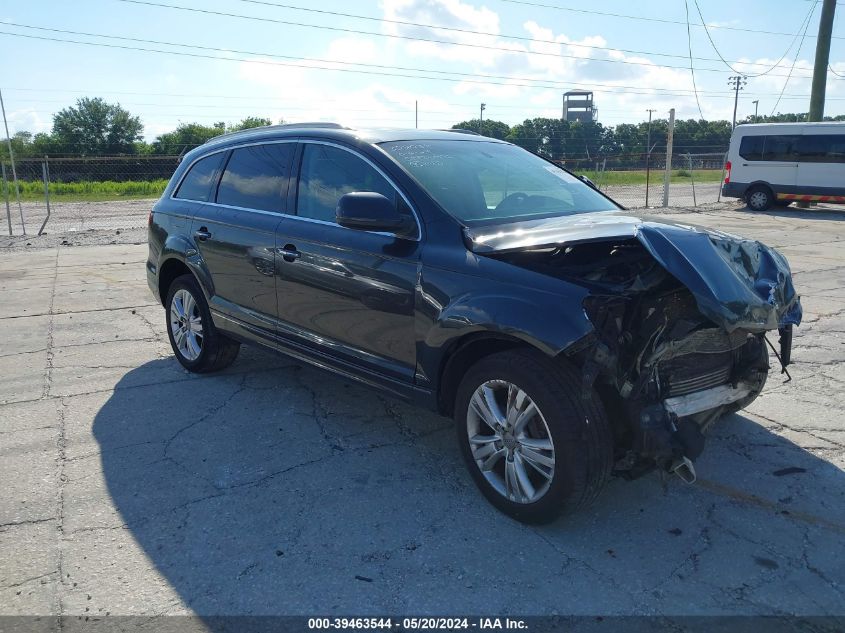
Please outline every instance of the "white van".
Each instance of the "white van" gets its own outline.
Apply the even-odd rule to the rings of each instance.
[[[787,205],[793,201],[845,202],[845,122],[824,122],[820,123],[771,123],[738,125],[733,131],[727,156],[725,181],[721,190],[724,196],[744,199],[752,210],[762,211],[774,204]]]

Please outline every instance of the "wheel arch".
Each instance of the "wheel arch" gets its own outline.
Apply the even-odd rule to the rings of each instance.
[[[753,181],[748,184],[742,196],[747,196],[749,192],[755,189],[760,188],[764,188],[768,190],[771,195],[772,199],[776,199],[776,195],[775,190],[771,183],[766,181],[758,180],[757,181]]]
[[[490,331],[468,333],[452,342],[443,356],[437,382],[438,386],[437,406],[440,413],[447,416],[453,415],[455,399],[460,381],[469,368],[483,358],[500,352],[519,348],[533,350],[545,354],[537,347],[520,338],[502,333]]]
[[[175,279],[186,274],[190,274],[196,278],[198,277],[182,258],[174,257],[170,257],[161,263],[158,270],[158,288],[160,300],[163,306],[166,304],[169,289]],[[199,286],[203,287],[201,281]]]

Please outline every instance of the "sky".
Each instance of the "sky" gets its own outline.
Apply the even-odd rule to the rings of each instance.
[[[739,98],[737,116],[807,111],[821,2],[809,0],[655,0],[650,2],[553,0],[77,0],[0,0],[0,59],[4,60],[0,83],[11,131],[49,132],[53,113],[87,95],[118,103],[142,119],[147,141],[185,122],[236,122],[247,116],[269,117],[273,122],[332,121],[351,126],[443,128],[479,116],[481,102],[486,104],[483,116],[513,125],[530,117],[560,117],[562,93],[575,89],[593,90],[598,122],[608,125],[646,121],[648,108],[660,119],[675,107],[677,118],[731,119],[735,97],[727,82],[736,72],[749,75]],[[845,2],[839,1],[833,31],[825,115],[845,114]]]

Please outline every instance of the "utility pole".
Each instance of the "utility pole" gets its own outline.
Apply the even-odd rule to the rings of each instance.
[[[673,139],[674,130],[675,108],[669,110],[669,116],[666,153],[666,163],[664,175],[663,207],[669,206],[669,196],[671,172],[672,161]]]
[[[747,82],[746,76],[736,75],[729,77],[728,84],[735,92],[735,99],[733,113],[732,129],[736,128],[736,117],[738,101],[738,92],[743,89]]]
[[[824,0],[820,19],[816,49],[808,121],[822,121],[824,113],[826,82],[829,60],[832,30],[835,12],[836,0]]]
[[[651,137],[652,113],[656,111],[655,109],[647,109],[649,119],[648,117],[646,156],[646,189],[645,206],[648,207],[649,195],[650,165],[651,143],[650,141]]]
[[[758,117],[758,110],[759,100],[755,100],[752,102],[755,106],[755,110],[754,121],[756,124]]]
[[[22,234],[26,236],[26,230],[20,198],[19,186],[17,177],[12,144],[9,132],[3,99],[2,96],[2,91],[0,91],[0,110],[2,110],[3,119],[6,135],[15,190],[16,199],[22,225]]]
[[[480,122],[483,122],[483,112],[485,111],[486,107],[486,103],[481,103],[480,106]]]

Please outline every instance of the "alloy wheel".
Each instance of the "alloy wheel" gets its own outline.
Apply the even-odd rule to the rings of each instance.
[[[536,502],[547,493],[554,475],[555,461],[555,451],[548,425],[536,404],[525,391],[513,383],[502,380],[490,380],[480,385],[473,394],[467,412],[467,431],[473,459],[488,483],[501,495],[513,502],[524,504]]]
[[[170,325],[174,343],[180,354],[189,361],[195,361],[201,355],[204,338],[204,333],[201,313],[197,302],[188,290],[180,289],[173,296],[170,308]]]

